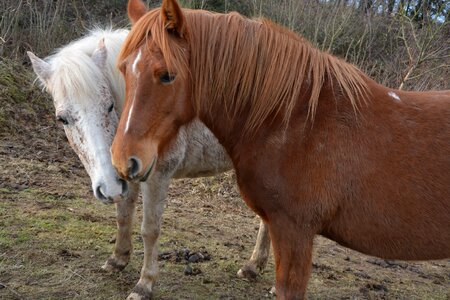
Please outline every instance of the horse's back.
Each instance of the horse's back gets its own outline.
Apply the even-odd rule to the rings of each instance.
[[[420,92],[412,91],[408,91],[402,92],[408,95],[410,95],[415,98],[420,98],[425,100],[426,101],[450,101],[450,90],[443,90],[439,91],[418,91]]]

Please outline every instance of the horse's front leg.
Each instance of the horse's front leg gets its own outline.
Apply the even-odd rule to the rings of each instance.
[[[152,290],[158,274],[158,257],[157,242],[160,232],[161,217],[164,210],[166,195],[167,197],[167,190],[170,182],[169,178],[155,174],[146,182],[141,185],[143,200],[143,220],[141,230],[141,232],[144,244],[144,260],[140,278],[137,284],[133,289],[127,299],[129,300],[133,299],[134,300],[150,299],[152,296]]]
[[[135,213],[135,207],[139,192],[139,184],[133,183],[129,183],[129,191],[126,198],[116,204],[116,213],[117,231],[114,252],[102,267],[105,271],[114,272],[123,270],[129,262],[132,249],[132,239],[133,221]]]
[[[306,293],[307,285],[310,275],[312,263],[312,256],[313,242],[315,234],[314,226],[309,223],[295,222],[283,215],[279,215],[274,218],[269,218],[269,226],[274,254],[276,269],[276,292],[278,300],[306,299]]]
[[[263,271],[267,264],[268,259],[271,245],[270,240],[270,236],[268,226],[261,220],[256,242],[252,255],[250,259],[237,273],[238,277],[251,279],[256,278],[259,272]]]

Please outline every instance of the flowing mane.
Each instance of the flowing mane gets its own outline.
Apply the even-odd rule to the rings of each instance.
[[[60,96],[72,96],[77,99],[89,99],[83,93],[90,91],[98,90],[100,87],[97,81],[102,71],[96,66],[91,57],[97,46],[100,39],[105,38],[105,46],[108,51],[107,61],[104,72],[107,72],[110,87],[115,95],[122,98],[125,93],[124,83],[120,73],[115,69],[115,59],[125,38],[128,34],[128,30],[94,29],[87,36],[73,42],[57,50],[53,55],[49,56],[46,60],[51,66],[53,76],[49,84],[54,94],[62,93]]]
[[[244,132],[250,134],[256,131],[265,120],[280,113],[284,113],[284,123],[288,124],[293,108],[306,89],[309,94],[308,117],[314,119],[320,93],[326,81],[333,82],[334,92],[349,100],[356,112],[361,101],[365,101],[368,91],[363,73],[352,65],[329,54],[316,49],[302,37],[265,19],[247,19],[236,13],[220,14],[203,11],[183,9],[188,31],[186,37],[191,55],[176,42],[177,37],[167,33],[161,21],[160,10],[156,9],[147,13],[133,27],[125,42],[119,55],[119,62],[125,58],[145,43],[149,35],[160,48],[170,72],[183,76],[192,76],[192,96],[197,113],[202,108],[207,111],[220,102],[231,120],[245,109],[249,110]]]

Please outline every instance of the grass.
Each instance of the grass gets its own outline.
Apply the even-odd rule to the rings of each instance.
[[[141,208],[139,204],[133,239],[134,252],[130,263],[123,272],[112,274],[102,272],[100,267],[112,252],[113,246],[109,241],[115,232],[115,215],[113,207],[104,205],[93,199],[89,187],[89,182],[82,171],[71,173],[69,180],[61,172],[74,162],[70,159],[57,163],[31,160],[24,157],[10,157],[7,164],[1,166],[5,171],[1,176],[18,169],[22,175],[35,171],[35,183],[24,189],[16,188],[10,177],[0,178],[7,184],[0,189],[0,282],[7,287],[0,290],[0,298],[8,299],[124,299],[138,280],[143,256],[142,242],[139,236]],[[259,220],[246,208],[237,194],[232,173],[215,178],[174,181],[169,192],[168,206],[164,215],[159,245],[161,251],[187,248],[193,250],[207,250],[212,260],[191,266],[201,269],[202,273],[196,276],[184,276],[185,264],[168,261],[159,261],[160,276],[155,288],[156,299],[257,299],[274,298],[268,292],[273,285],[274,267],[272,259],[266,271],[255,281],[247,281],[236,278],[235,274],[251,253]],[[392,299],[447,299],[449,287],[448,261],[402,264],[397,267],[387,268],[373,263],[371,258],[341,247],[323,238],[317,238],[313,271],[309,286],[309,299]]]
[[[114,213],[112,207],[95,202],[87,206],[85,199],[77,198],[68,201],[56,200],[54,195],[46,193],[41,189],[32,188],[9,194],[11,205],[1,202],[2,212],[6,206],[8,212],[2,215],[2,226],[5,230],[0,231],[2,260],[1,265],[0,278],[11,278],[1,282],[25,297],[54,299],[59,297],[63,299],[72,297],[82,299],[88,296],[91,288],[95,287],[97,299],[118,299],[125,298],[127,290],[118,291],[125,280],[129,290],[137,282],[142,256],[142,244],[135,238],[135,255],[131,263],[123,274],[102,274],[99,268],[111,252],[112,246],[108,241],[115,231],[114,222]],[[235,260],[225,260],[228,250],[221,242],[213,247],[206,247],[218,259],[200,266],[205,275],[189,277],[183,275],[184,265],[170,262],[161,262],[161,275],[170,285],[159,285],[158,293],[163,298],[173,295],[174,289],[192,299],[199,294],[211,294],[211,289],[217,289],[231,279],[235,281],[233,290],[246,292],[250,283],[235,279],[234,273],[239,269]],[[196,239],[188,234],[180,234],[165,228],[161,241],[162,249],[184,248],[198,249],[200,245],[206,245],[207,239]],[[189,225],[178,219],[178,227],[189,227]],[[71,280],[75,277],[76,281],[85,285],[78,285]],[[179,286],[171,286],[176,282],[184,283]],[[228,286],[222,293],[228,295]],[[271,278],[265,283],[270,287]],[[137,223],[135,227],[136,233],[138,228]],[[117,287],[111,289],[112,284]],[[100,278],[93,280],[101,274]]]

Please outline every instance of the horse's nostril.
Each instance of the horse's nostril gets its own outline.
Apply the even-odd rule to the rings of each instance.
[[[124,197],[128,194],[128,185],[127,181],[123,180],[124,179],[119,179],[120,184],[121,182],[122,187],[122,191],[121,196]]]
[[[129,178],[133,179],[136,178],[140,170],[140,160],[134,157],[130,157],[129,160],[128,166],[129,166],[128,170],[128,174]]]
[[[107,198],[102,191],[103,185],[101,184],[97,186],[95,190],[95,195],[98,199],[102,201],[106,201],[107,199]]]

